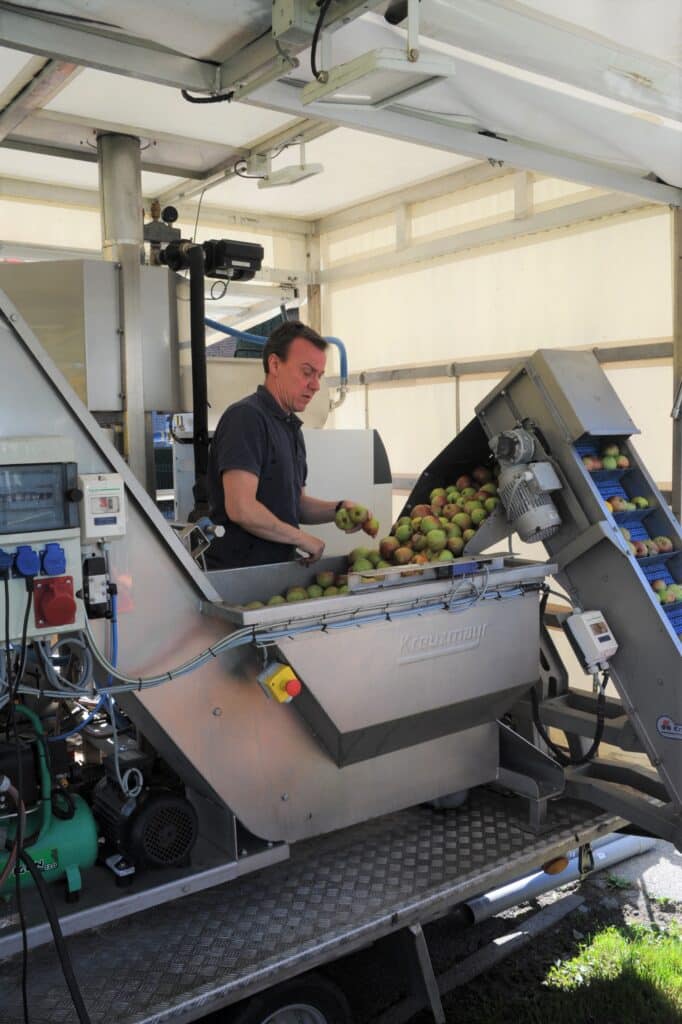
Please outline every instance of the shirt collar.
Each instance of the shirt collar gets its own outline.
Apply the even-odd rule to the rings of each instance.
[[[258,385],[256,393],[261,402],[265,405],[268,411],[277,418],[294,424],[300,426],[302,425],[302,420],[294,413],[287,413],[279,404],[267,388],[263,385]]]

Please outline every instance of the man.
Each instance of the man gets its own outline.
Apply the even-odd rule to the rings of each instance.
[[[208,483],[211,520],[226,527],[224,537],[214,539],[206,555],[207,569],[224,569],[279,562],[291,559],[298,549],[306,565],[321,559],[325,546],[323,541],[299,527],[333,522],[337,509],[354,504],[350,501],[328,502],[306,495],[305,488],[307,473],[306,452],[298,413],[303,412],[318,390],[325,370],[327,342],[316,332],[299,321],[288,321],[274,330],[263,350],[265,380],[255,393],[227,408],[217,426],[209,452]]]

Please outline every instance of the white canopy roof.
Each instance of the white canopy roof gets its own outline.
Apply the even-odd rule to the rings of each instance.
[[[577,0],[569,5],[561,0],[423,0],[420,6],[420,60],[434,54],[451,60],[454,74],[382,109],[325,102],[302,104],[301,85],[311,79],[309,52],[298,52],[299,68],[279,66],[280,81],[268,82],[240,102],[198,105],[187,102],[180,93],[225,90],[272,65],[278,54],[270,36],[271,0],[165,0],[163,5],[146,0],[0,0],[0,179],[95,188],[95,141],[98,130],[122,130],[143,138],[144,191],[148,195],[197,195],[215,183],[205,202],[311,218],[474,161],[491,159],[666,202],[679,203],[682,184],[682,7],[677,0]],[[301,135],[308,138],[306,159],[324,164],[325,172],[294,186],[258,192],[255,182],[234,177],[234,163],[248,153],[274,151]],[[333,32],[331,48],[334,65],[380,47],[406,51],[406,23],[390,26],[383,16],[387,4],[369,3],[376,9]]]

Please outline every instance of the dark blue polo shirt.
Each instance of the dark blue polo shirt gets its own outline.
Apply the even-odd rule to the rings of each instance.
[[[306,451],[301,429],[302,422],[294,413],[287,414],[264,386],[259,386],[256,393],[228,407],[220,419],[210,446],[208,469],[208,494],[211,520],[226,526],[225,537],[214,539],[206,554],[207,569],[221,569],[273,563],[289,560],[294,554],[293,546],[269,541],[256,537],[230,521],[225,510],[222,473],[229,470],[244,470],[258,476],[257,499],[282,521],[298,527],[300,520],[300,499],[307,475]]]

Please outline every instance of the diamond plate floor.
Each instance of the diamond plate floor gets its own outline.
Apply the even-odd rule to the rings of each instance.
[[[561,846],[568,848],[611,829],[615,820],[583,804],[563,799],[550,804],[550,830],[538,838],[523,831],[523,806],[486,790],[476,790],[462,808],[442,813],[420,806],[293,847],[291,860],[232,882],[138,914],[119,923],[69,938],[68,942],[75,969],[93,1024],[159,1024],[163,1021],[197,1019],[209,1011],[273,982],[282,973],[297,974],[323,959],[331,959],[406,924],[433,916],[444,908],[535,867]],[[31,1024],[69,1024],[77,1020],[53,947],[40,947],[29,954],[28,992]],[[19,957],[0,963],[0,1024],[16,1024],[22,1019]]]

